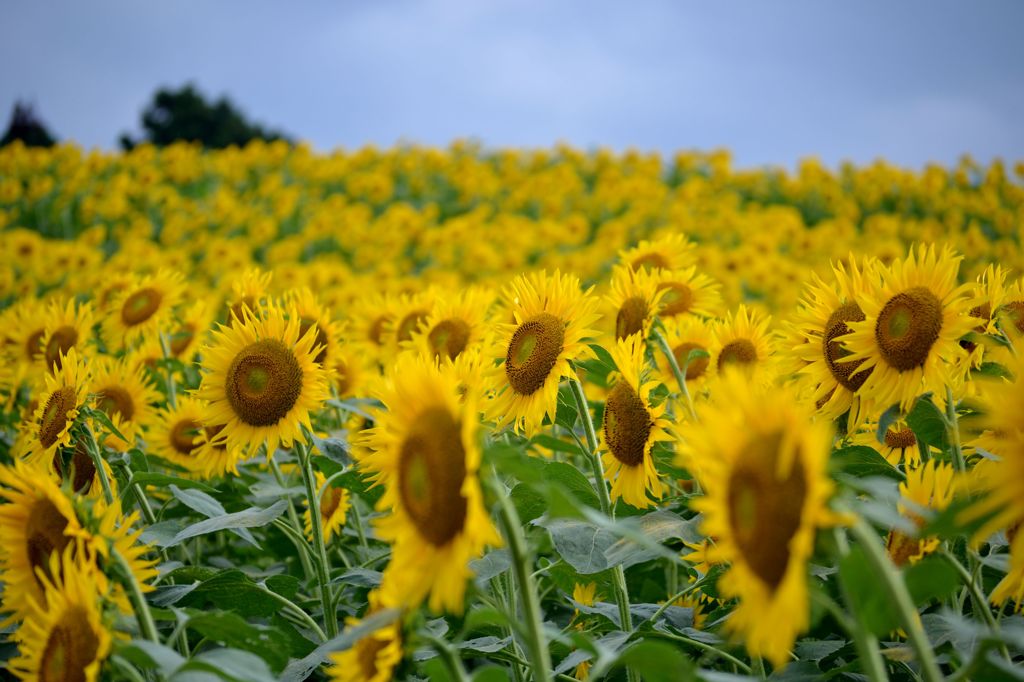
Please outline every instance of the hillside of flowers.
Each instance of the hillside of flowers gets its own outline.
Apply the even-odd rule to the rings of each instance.
[[[302,145],[257,142],[214,152],[183,143],[110,154],[65,144],[49,149],[0,147],[0,678],[20,680],[170,682],[682,680],[1020,680],[1024,676],[1024,317],[1024,162],[903,169],[886,164],[740,169],[725,151],[661,155],[571,148],[491,149],[469,142],[318,153]]]

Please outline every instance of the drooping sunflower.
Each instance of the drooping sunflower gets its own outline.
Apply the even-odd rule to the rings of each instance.
[[[31,461],[35,463],[51,463],[59,447],[65,447],[71,444],[71,430],[78,417],[80,408],[86,403],[89,378],[88,370],[83,359],[79,356],[75,348],[71,348],[67,355],[63,356],[60,369],[53,375],[46,374],[44,387],[39,393],[38,406],[32,418],[22,423],[21,430],[25,449],[29,452]]]
[[[712,328],[713,344],[710,350],[709,370],[713,376],[720,376],[730,369],[739,370],[748,377],[767,381],[771,375],[771,367],[774,345],[768,330],[771,318],[741,304],[734,314],[730,313],[722,320],[715,323]]]
[[[325,542],[329,541],[332,535],[339,532],[345,522],[347,514],[351,504],[349,492],[344,488],[332,486],[323,487],[327,479],[319,472],[315,472],[316,484],[316,489],[323,491],[319,501],[319,510],[321,517],[321,525]],[[308,538],[312,539],[312,520],[307,500],[307,507],[304,513],[304,529]]]
[[[228,448],[222,439],[215,439],[219,431],[203,424],[206,408],[205,404],[195,398],[184,396],[178,398],[176,406],[158,410],[148,422],[147,446],[153,454],[183,467],[190,472],[200,477],[207,478],[223,475],[228,472],[237,473],[237,463],[242,453],[239,448]]]
[[[329,394],[326,373],[315,361],[319,348],[315,343],[315,330],[311,329],[299,338],[300,321],[296,316],[288,320],[279,306],[271,304],[264,308],[262,317],[258,318],[250,312],[243,312],[245,319],[230,326],[222,326],[202,352],[204,373],[196,396],[208,402],[204,423],[222,425],[228,448],[256,449],[265,442],[268,456],[272,456],[280,443],[288,447],[294,441],[306,442],[301,427],[311,429],[310,413],[317,410]]]
[[[416,605],[429,596],[429,608],[434,611],[462,612],[466,580],[473,574],[467,564],[481,555],[485,546],[500,544],[500,539],[484,507],[478,473],[480,454],[477,439],[478,422],[475,393],[460,397],[458,379],[453,372],[413,355],[400,355],[379,396],[384,406],[373,429],[367,430],[364,442],[371,451],[360,457],[360,465],[371,474],[374,481],[386,487],[377,509],[391,512],[376,523],[379,536],[394,545],[391,562],[385,572],[385,581],[390,581],[401,604]]]
[[[46,311],[43,336],[41,342],[43,359],[46,370],[52,372],[55,367],[59,370],[62,355],[66,355],[71,348],[77,346],[82,351],[92,332],[93,320],[93,311],[90,302],[76,304],[76,300],[72,299],[63,304],[57,301],[51,302]]]
[[[693,315],[663,319],[665,338],[679,368],[683,371],[688,390],[693,394],[699,394],[709,378],[709,357],[697,357],[687,364],[691,351],[702,351],[709,352],[713,344],[713,335],[707,324]],[[667,358],[661,353],[656,353],[661,383],[675,388],[677,383]]]
[[[693,264],[694,258],[693,250],[696,246],[682,235],[676,234],[670,234],[655,240],[643,240],[637,246],[620,252],[618,261],[633,270],[680,270]]]
[[[870,261],[862,268],[850,257],[849,272],[843,262],[833,265],[834,285],[825,283],[815,273],[802,299],[795,317],[786,327],[782,342],[782,354],[789,370],[807,378],[811,396],[820,414],[827,420],[833,420],[849,411],[848,428],[852,431],[860,425],[870,409],[870,398],[858,392],[870,374],[870,369],[860,370],[861,361],[848,362],[845,358],[848,354],[841,344],[840,339],[850,333],[849,323],[863,321],[866,317],[859,304],[875,277],[874,264]],[[865,399],[869,403],[862,409]]]
[[[926,510],[938,512],[947,508],[953,499],[955,474],[953,467],[946,463],[937,463],[934,459],[928,461],[925,465],[914,468],[908,467],[905,481],[900,483],[899,489],[902,497],[917,506],[917,508],[902,503],[898,505],[900,513],[910,519],[919,527],[923,526],[926,520],[921,514]],[[940,539],[933,537],[911,537],[896,529],[891,529],[887,537],[886,548],[890,558],[896,566],[903,566],[909,563],[915,563],[925,556],[932,553],[940,545]]]
[[[808,624],[807,561],[812,552],[817,528],[832,521],[826,506],[832,487],[825,470],[832,443],[828,425],[813,421],[811,411],[789,390],[752,386],[742,374],[730,371],[716,387],[713,401],[702,405],[700,422],[691,427],[681,451],[680,463],[696,473],[706,494],[694,502],[694,508],[705,514],[701,532],[716,539],[717,555],[731,566],[717,583],[723,596],[740,600],[724,627],[733,633],[742,636],[750,653],[763,656],[779,668],[785,664],[796,637]]]
[[[538,429],[546,415],[554,415],[557,404],[558,385],[563,377],[572,376],[571,361],[592,357],[592,352],[585,341],[598,335],[590,326],[599,318],[595,310],[598,302],[587,292],[580,292],[578,278],[556,272],[552,275],[542,272],[517,277],[503,294],[516,323],[499,325],[497,340],[505,349],[505,361],[490,373],[490,384],[495,394],[486,411],[487,418],[496,420],[498,425],[511,424],[515,430],[531,435]]]
[[[601,436],[605,474],[611,485],[611,497],[613,501],[621,497],[627,503],[640,509],[654,505],[648,497],[648,490],[654,499],[660,499],[665,486],[660,480],[652,454],[655,442],[673,440],[667,430],[671,422],[664,417],[665,404],[651,405],[651,391],[658,383],[649,379],[644,354],[644,340],[638,335],[632,335],[615,343],[610,352],[617,369],[617,377],[606,399]]]
[[[26,617],[18,632],[19,656],[11,661],[10,669],[19,679],[37,681],[73,680],[80,682],[95,682],[99,677],[101,667],[110,652],[111,644],[110,626],[103,622],[100,595],[93,572],[82,570],[70,552],[53,552],[40,579],[44,596],[38,600],[30,600]]]
[[[168,270],[160,270],[154,274],[135,279],[132,284],[118,292],[113,299],[108,313],[102,323],[103,338],[110,349],[119,349],[132,345],[146,336],[162,332],[170,332],[170,320],[174,308],[179,302],[183,294],[182,276],[176,272]]]
[[[955,369],[966,353],[958,341],[977,324],[967,314],[970,308],[969,285],[956,286],[956,278],[960,259],[948,247],[939,252],[932,246],[913,249],[905,260],[897,260],[887,269],[881,269],[882,284],[866,291],[861,304],[866,319],[848,321],[850,333],[842,336],[841,344],[850,353],[844,360],[849,363],[863,361],[858,370],[871,372],[859,391],[872,399],[880,410],[896,402],[904,411],[908,410],[918,395],[930,391],[939,396],[945,396],[945,387],[958,385],[963,378]]]
[[[134,446],[135,440],[144,424],[148,423],[153,403],[157,402],[158,397],[156,392],[147,382],[141,368],[133,369],[130,363],[123,359],[116,359],[109,356],[100,356],[94,362],[94,369],[89,385],[89,392],[93,395],[96,406],[105,412],[119,432],[124,436],[124,440],[113,434],[109,434],[104,445],[124,452]]]
[[[332,654],[329,659],[333,665],[326,670],[331,682],[390,682],[393,678],[395,669],[403,658],[401,620],[397,620],[362,637],[346,650]],[[368,594],[368,608],[364,618],[385,608],[394,608],[399,606],[399,602],[387,596],[389,589],[386,584]],[[361,623],[363,619],[349,618],[347,624],[354,627]]]
[[[663,293],[659,315],[663,320],[677,317],[694,315],[706,318],[716,317],[720,312],[722,304],[720,285],[707,275],[698,272],[695,266],[679,270],[670,270],[660,269],[654,272],[658,290]]]
[[[480,345],[489,331],[488,325],[489,313],[495,298],[492,291],[473,285],[454,295],[437,297],[432,310],[419,329],[413,332],[410,345],[422,355],[455,363],[466,349]]]
[[[617,342],[637,333],[645,340],[649,334],[654,318],[658,315],[666,290],[659,289],[655,276],[646,269],[633,270],[623,266],[617,266],[613,268],[609,294],[605,297],[605,305],[608,312],[607,318],[614,319],[614,338]]]

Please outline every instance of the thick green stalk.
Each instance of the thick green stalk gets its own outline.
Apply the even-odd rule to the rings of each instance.
[[[946,428],[952,451],[954,462],[959,472],[965,471],[966,465],[962,450],[956,407],[951,388],[947,387],[946,392]]]
[[[682,394],[685,398],[687,407],[691,417],[696,421],[697,416],[692,398],[687,385],[685,375],[682,368],[680,368],[673,352],[667,340],[664,336],[660,329],[654,329],[653,333],[656,342],[666,358],[673,374],[676,379]]]
[[[288,505],[288,516],[293,530],[295,530],[300,538],[303,536],[303,528],[299,521],[299,518],[293,502],[290,496],[286,496],[286,500]],[[279,486],[283,491],[286,487],[285,480],[278,464],[273,458],[268,456],[268,464]],[[314,574],[313,568],[309,558],[305,552],[300,551],[299,556],[305,577],[309,580]]]
[[[94,466],[100,479],[104,495],[105,500],[108,504],[112,504],[114,500],[112,490],[105,466],[103,458],[97,441],[90,426],[86,422],[85,429],[87,437],[86,448],[93,460]]]
[[[888,682],[889,676],[880,652],[878,638],[866,628],[861,620],[856,618],[849,618],[839,610],[829,609],[833,616],[841,626],[845,627],[853,637],[863,671],[872,682]],[[842,530],[835,528],[834,535],[837,548],[837,563],[850,552],[846,536]],[[845,581],[840,578],[840,588],[844,601],[851,606],[855,603]]]
[[[153,642],[160,643],[155,623],[140,586],[129,564],[121,554],[115,549],[111,547],[111,556],[120,568],[122,583],[127,589],[143,636]]]
[[[316,566],[316,573],[318,581],[327,634],[330,639],[338,634],[337,610],[333,602],[333,597],[329,581],[330,564],[327,555],[319,509],[320,507],[316,489],[316,483],[311,461],[309,447],[296,441],[295,447],[299,460],[307,495],[308,505],[310,512],[312,537],[315,550]]]

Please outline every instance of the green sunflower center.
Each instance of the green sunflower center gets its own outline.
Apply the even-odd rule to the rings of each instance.
[[[40,682],[83,682],[87,680],[86,669],[96,658],[99,648],[99,640],[88,618],[88,614],[84,606],[74,605],[65,610],[61,618],[52,628],[41,656],[39,671]]]
[[[135,405],[131,395],[125,388],[115,385],[111,385],[96,392],[98,406],[110,417],[120,416],[124,420],[131,420],[135,412]]]
[[[185,418],[178,421],[174,424],[170,430],[169,437],[170,444],[175,451],[183,455],[188,456],[199,446],[199,436],[202,426],[197,420]]]
[[[654,424],[643,401],[634,389],[624,382],[619,382],[612,390],[607,399],[604,413],[603,426],[606,441],[611,452],[622,464],[632,467],[643,465],[647,442]]]
[[[159,310],[164,296],[156,289],[147,287],[134,292],[127,297],[121,307],[121,319],[126,326],[131,327],[144,323]]]
[[[917,440],[913,431],[910,428],[904,427],[899,429],[890,428],[886,432],[884,439],[885,445],[892,449],[905,450],[916,446]]]
[[[823,339],[823,355],[833,377],[839,384],[850,391],[857,392],[871,374],[870,370],[856,372],[857,368],[862,364],[863,360],[855,361],[846,361],[842,359],[850,354],[841,344],[840,338],[851,332],[847,323],[863,321],[866,317],[858,304],[852,301],[844,304],[834,311],[826,321]]]
[[[35,570],[40,569],[46,577],[52,580],[49,559],[54,552],[62,553],[71,541],[64,533],[69,521],[48,498],[41,498],[33,504],[28,516],[25,531],[27,542],[27,555],[32,574],[38,585],[43,586]]]
[[[505,368],[507,378],[514,391],[521,395],[531,395],[541,388],[555,366],[563,349],[565,332],[563,323],[560,319],[548,313],[541,313],[520,325],[515,331],[507,349]]]
[[[65,355],[74,345],[78,339],[78,331],[72,326],[68,325],[64,325],[55,330],[51,335],[47,343],[44,353],[47,367],[52,369],[53,373],[59,371],[62,367],[62,363],[61,354]]]
[[[228,369],[226,379],[226,392],[227,398],[235,413],[241,421],[252,426],[271,426],[283,419],[297,402],[303,386],[303,373],[296,357],[282,342],[272,339],[265,339],[249,345],[235,356]]]
[[[702,345],[690,342],[684,342],[674,347],[672,351],[675,359],[680,368],[686,367],[685,372],[685,379],[688,381],[696,379],[704,375],[709,364],[709,357],[703,357],[695,358],[686,365],[691,351],[696,350],[706,351],[706,348]]]
[[[665,291],[662,300],[662,307],[660,313],[662,317],[669,317],[686,314],[690,311],[694,301],[694,294],[692,290],[688,285],[678,282],[666,282],[658,286],[659,291]]]
[[[633,334],[641,332],[649,311],[646,300],[640,296],[633,296],[625,300],[620,307],[616,316],[616,339],[624,339]]]
[[[928,359],[931,349],[939,337],[942,327],[943,318],[941,301],[926,287],[914,287],[892,297],[883,308],[875,325],[875,338],[882,356],[889,365],[902,372],[922,367]]]
[[[727,365],[749,365],[755,363],[758,359],[756,348],[750,340],[746,339],[736,339],[723,346],[717,362],[717,367],[719,371],[723,370]]]
[[[435,546],[443,546],[453,539],[464,528],[467,512],[467,501],[461,492],[466,473],[465,461],[466,455],[461,438],[461,426],[449,411],[441,407],[432,407],[421,412],[411,425],[401,447],[398,466],[399,491],[403,507],[421,536]]]
[[[54,445],[67,425],[68,414],[76,408],[76,392],[72,386],[62,386],[50,395],[43,411],[38,433],[39,441],[44,448],[49,448]]]
[[[431,329],[428,335],[429,344],[437,357],[445,356],[453,360],[461,354],[468,344],[471,330],[469,326],[464,320],[457,318],[449,318],[440,322]]]
[[[778,468],[783,437],[781,432],[750,440],[735,464],[727,485],[727,500],[729,524],[742,559],[762,582],[774,591],[781,583],[790,560],[790,542],[800,528],[803,509],[808,490],[805,473],[798,451],[788,471],[780,474]]]
[[[416,310],[407,314],[400,322],[397,329],[397,340],[400,342],[410,340],[413,334],[419,327],[422,322],[427,318],[428,312],[424,310]]]
[[[314,358],[314,362],[321,365],[326,357],[328,350],[328,346],[329,340],[321,325],[316,320],[308,318],[302,318],[300,325],[299,336],[300,339],[306,335],[310,328],[316,325],[316,332],[313,347],[320,347],[321,349]]]

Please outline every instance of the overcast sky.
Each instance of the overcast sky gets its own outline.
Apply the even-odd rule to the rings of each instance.
[[[17,98],[32,101],[56,135],[90,146],[114,148],[119,132],[137,130],[140,113],[156,88],[194,81],[208,96],[227,94],[253,119],[311,142],[319,149],[412,141],[441,145],[471,135],[490,146],[572,144],[657,149],[730,147],[739,164],[790,164],[812,154],[831,164],[847,159],[866,162],[880,156],[914,167],[931,160],[952,164],[965,151],[980,158],[1024,159],[1024,1],[722,2],[405,1],[321,2],[4,0],[0,30],[0,126]]]

